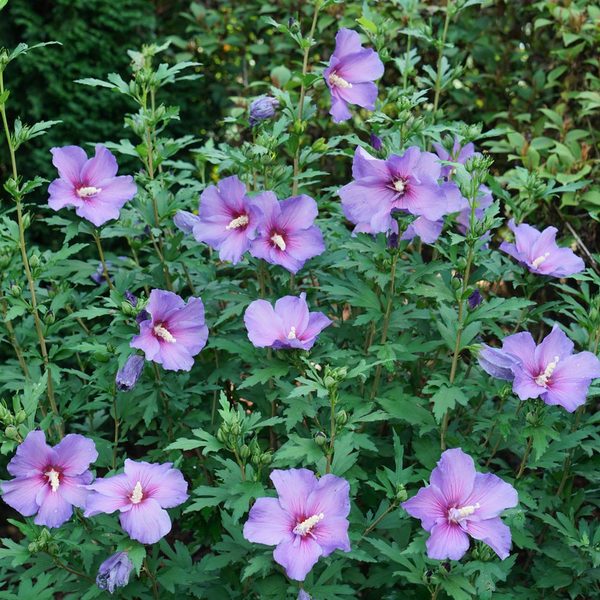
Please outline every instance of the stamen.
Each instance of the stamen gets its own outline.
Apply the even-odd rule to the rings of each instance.
[[[543,255],[538,257],[534,260],[532,262],[532,267],[536,269],[549,257],[550,254],[551,253],[547,252]]]
[[[405,180],[401,178],[394,181],[393,184],[394,189],[399,193],[403,193],[405,191],[406,187],[406,180]]]
[[[102,188],[98,188],[91,186],[84,186],[77,189],[77,195],[81,198],[87,198],[93,196],[102,191]]]
[[[135,486],[130,497],[130,501],[134,504],[136,504],[140,503],[143,498],[143,493],[142,486],[140,481],[137,481]]]
[[[331,73],[328,78],[331,85],[334,86],[347,89],[348,88],[352,88],[352,84],[347,81],[335,73]]]
[[[457,523],[463,520],[467,517],[471,515],[479,508],[481,504],[477,503],[474,505],[470,505],[460,508],[450,508],[448,513],[448,517],[450,521]]]
[[[291,326],[290,331],[287,336],[287,339],[291,340],[296,339],[296,328],[293,326]]]
[[[247,215],[243,214],[232,220],[230,222],[226,227],[226,230],[236,229],[245,226],[249,223],[249,218]]]
[[[176,338],[161,324],[159,324],[154,327],[154,334],[169,343],[176,343]]]
[[[286,249],[286,243],[283,237],[279,234],[275,233],[271,238],[271,240],[281,251],[285,251]]]
[[[324,518],[324,514],[320,512],[320,514],[312,516],[300,523],[295,526],[293,530],[294,534],[303,536],[308,535],[314,536],[310,531]]]
[[[48,478],[51,488],[52,492],[56,492],[58,489],[60,484],[59,479],[59,473],[55,470],[52,467],[49,471],[44,474]]]
[[[546,388],[549,380],[559,361],[559,356],[555,356],[553,361],[549,363],[543,373],[539,374],[535,379],[536,384]]]

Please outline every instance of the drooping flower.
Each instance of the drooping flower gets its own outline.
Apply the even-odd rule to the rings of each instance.
[[[118,165],[114,156],[105,146],[98,144],[95,148],[95,157],[88,159],[84,149],[77,146],[67,146],[60,148],[52,148],[53,164],[58,169],[59,177],[52,182],[48,189],[50,195],[49,205],[54,211],[69,206],[74,206],[76,214],[98,227],[112,219],[117,219],[124,204],[135,196],[137,189],[132,176],[117,176]]]
[[[172,468],[172,463],[155,464],[125,459],[124,473],[96,480],[87,488],[92,491],[87,500],[85,516],[89,517],[102,513],[110,514],[119,509],[120,514],[120,523],[125,532],[133,539],[145,544],[153,544],[169,533],[171,529],[171,521],[166,509],[178,506],[187,500],[187,483],[179,470]]]
[[[378,92],[374,81],[382,77],[384,70],[384,66],[377,53],[372,49],[367,49],[362,47],[359,34],[352,30],[341,28],[336,35],[336,45],[328,67],[323,71],[323,76],[332,96],[332,103],[330,112],[335,122],[341,122],[350,118],[351,114],[348,108],[348,104],[355,104],[369,110],[374,110]]]
[[[467,300],[468,305],[470,309],[474,309],[482,303],[483,299],[483,298],[478,288],[477,287],[470,295]]]
[[[591,380],[600,377],[600,361],[593,353],[585,351],[573,355],[574,344],[556,323],[551,331],[538,346],[529,332],[518,333],[504,338],[501,350],[488,348],[484,350],[483,362],[480,355],[480,364],[485,371],[495,377],[513,381],[513,390],[521,400],[540,397],[547,405],[559,405],[572,412],[585,403]]]
[[[293,348],[308,350],[313,346],[320,332],[333,322],[321,312],[309,312],[305,292],[298,297],[292,296],[286,296],[277,300],[274,307],[265,300],[257,300],[251,303],[245,311],[244,320],[248,333],[248,337],[255,347],[271,347],[276,349]]]
[[[144,358],[136,353],[128,357],[123,367],[118,370],[116,376],[116,385],[118,390],[123,391],[131,391],[135,386],[143,370],[144,364]]]
[[[383,148],[383,143],[380,137],[371,132],[370,137],[370,142],[371,146],[374,150],[378,152],[379,151]]]
[[[437,221],[448,212],[448,199],[444,190],[437,182],[440,176],[441,165],[434,154],[421,151],[414,146],[407,149],[402,156],[392,155],[386,160],[377,159],[358,146],[355,152],[352,170],[354,181],[344,186],[338,191],[345,216],[356,225],[355,232],[375,233],[393,231],[397,232],[397,224],[391,215],[394,210],[406,211],[414,215],[421,216],[432,222]]]
[[[257,499],[244,526],[243,535],[250,542],[276,546],[273,554],[274,560],[284,568],[291,579],[303,581],[320,557],[326,557],[337,549],[349,552],[351,548],[348,533],[349,522],[346,518],[350,510],[349,485],[346,480],[330,474],[317,479],[313,473],[306,469],[273,470],[270,477],[278,493],[278,498],[261,498]]]
[[[272,264],[280,265],[295,274],[308,259],[320,255],[325,249],[322,232],[314,223],[318,213],[317,205],[313,198],[306,195],[295,196],[279,202],[273,192],[265,192],[254,198],[262,213],[262,217],[257,230],[258,236],[254,239],[250,248],[250,252],[254,257],[263,259]]]
[[[252,127],[261,121],[268,119],[274,116],[280,102],[275,98],[269,96],[263,95],[252,101],[249,108],[249,122]]]
[[[412,516],[421,520],[422,527],[431,534],[426,543],[428,556],[433,559],[446,559],[459,560],[469,549],[469,537],[485,542],[502,560],[508,556],[511,544],[511,531],[499,518],[502,511],[516,506],[518,502],[517,492],[512,486],[493,474],[476,472],[473,459],[458,448],[445,451],[431,474],[430,485],[420,489],[418,494],[401,505]]]
[[[194,358],[204,347],[208,338],[208,329],[205,322],[203,301],[199,298],[191,297],[186,304],[183,299],[173,292],[162,290],[152,290],[145,310],[150,317],[140,323],[140,334],[133,337],[130,343],[131,347],[143,350],[147,359],[162,365],[164,369],[177,371],[181,370],[190,371],[194,362]]]
[[[92,481],[92,474],[89,470],[89,465],[97,459],[98,455],[93,441],[79,434],[68,434],[54,447],[47,446],[44,431],[31,431],[17,449],[16,454],[8,464],[7,470],[15,478],[0,484],[4,501],[24,516],[36,515],[34,520],[36,524],[51,527],[59,527],[72,517],[73,506],[84,508],[88,492],[84,486]]]
[[[451,150],[448,150],[444,145],[437,143],[433,143],[432,145],[437,155],[441,160],[456,163],[465,164],[470,158],[480,154],[475,151],[474,143],[468,143],[462,146],[457,136],[455,136],[453,145]],[[443,165],[441,173],[443,177],[448,178],[452,173],[453,167],[449,165]]]
[[[261,218],[261,214],[256,205],[257,197],[252,199],[246,195],[246,187],[237,176],[231,176],[220,181],[217,185],[208,186],[201,194],[199,212],[197,217],[192,213],[181,211],[175,216],[175,224],[186,233],[192,233],[198,242],[203,242],[219,252],[220,260],[229,261],[235,264],[239,262],[242,256],[249,248],[251,243],[255,236],[257,226]]]
[[[95,284],[100,285],[106,282],[106,279],[104,275],[104,268],[101,262],[97,266],[96,270],[90,277]],[[106,261],[106,267],[108,272],[112,267],[111,261]]]
[[[300,588],[298,595],[297,600],[312,600],[310,596],[305,590],[301,589]]]
[[[530,272],[537,274],[560,278],[570,276],[584,270],[585,266],[584,261],[568,248],[562,248],[557,245],[555,239],[558,230],[554,227],[548,227],[541,232],[528,224],[523,224],[516,226],[514,220],[510,219],[508,226],[515,235],[515,244],[504,242],[500,245],[500,249],[508,254],[527,267]]]
[[[99,589],[107,591],[112,595],[116,588],[123,587],[128,584],[130,575],[134,567],[133,562],[131,561],[127,552],[123,551],[114,554],[109,557],[100,565],[96,579],[96,584]]]

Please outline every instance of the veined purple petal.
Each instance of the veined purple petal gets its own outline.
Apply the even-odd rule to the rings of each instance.
[[[443,453],[438,463],[436,468],[432,471],[430,480],[432,484],[439,488],[446,499],[449,505],[463,505],[465,500],[472,491],[475,479],[475,469],[473,459],[459,448],[447,450]]]
[[[467,525],[467,532],[474,538],[483,542],[492,548],[497,555],[503,560],[508,557],[511,545],[511,533],[510,528],[503,523],[500,518],[492,518],[487,520],[477,521],[469,521]]]
[[[500,349],[493,348],[484,344],[478,354],[478,360],[479,364],[484,371],[493,377],[511,382],[514,378],[513,367],[518,363],[516,357]]]
[[[244,526],[243,532],[244,538],[251,542],[269,545],[276,545],[287,539],[293,539],[292,531],[297,524],[294,518],[287,512],[282,509],[277,498],[258,498],[252,507],[249,514],[248,519]]]
[[[470,544],[467,533],[457,524],[446,522],[442,522],[433,526],[430,533],[430,537],[426,540],[427,553],[429,558],[441,560],[447,559],[456,560],[460,560],[468,550]]]
[[[287,540],[279,544],[275,549],[273,555],[275,561],[284,567],[287,575],[292,580],[303,581],[323,553],[323,550],[317,541],[313,540],[310,536],[306,536],[299,542]]]

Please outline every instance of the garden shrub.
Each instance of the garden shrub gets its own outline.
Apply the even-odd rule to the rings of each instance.
[[[128,52],[103,58],[108,68],[65,75],[47,67],[63,59],[49,36],[0,49],[0,107],[3,172],[0,222],[1,400],[0,404],[3,530],[0,598],[94,598],[108,593],[125,598],[259,598],[263,599],[424,598],[593,598],[599,585],[597,381],[600,376],[600,307],[594,175],[597,169],[595,74],[569,71],[571,63],[594,64],[594,3],[519,3],[502,13],[503,3],[460,0],[442,4],[402,0],[356,4],[318,0],[307,2],[194,3],[182,17],[166,17],[167,40],[152,37],[135,49],[115,35]],[[43,114],[23,99],[21,76],[50,72],[58,104]],[[121,13],[99,2],[76,7],[123,33],[143,3],[124,4]],[[0,0],[0,9],[35,20],[40,13],[24,4]],[[31,139],[44,166],[26,165]],[[90,42],[75,28],[67,31],[76,44]],[[207,125],[185,121],[198,109]],[[96,118],[106,98],[111,108],[105,119]]]

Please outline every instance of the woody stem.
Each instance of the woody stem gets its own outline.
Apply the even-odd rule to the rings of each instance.
[[[107,283],[110,290],[113,291],[114,287],[109,276],[108,269],[105,258],[98,230],[94,228],[93,235],[96,244],[103,272],[103,276]]]

